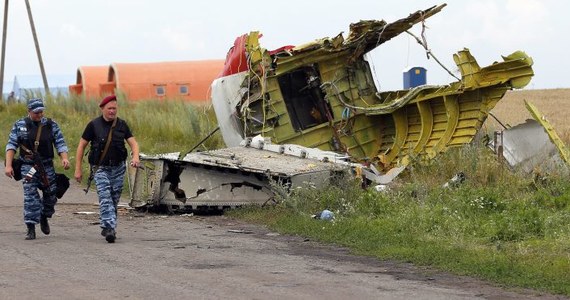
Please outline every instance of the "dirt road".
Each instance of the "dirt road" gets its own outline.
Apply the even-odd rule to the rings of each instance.
[[[75,182],[56,208],[56,214],[50,223],[52,232],[49,236],[43,235],[38,227],[36,240],[26,241],[22,213],[22,185],[2,175],[0,181],[0,299],[283,299],[562,299],[549,295],[540,294],[530,291],[507,291],[470,278],[452,276],[410,266],[350,255],[345,249],[321,245],[303,238],[279,235],[260,227],[247,224],[221,216],[161,215],[147,214],[124,209],[120,212],[117,242],[109,245],[100,234],[97,214],[77,214],[98,211],[96,195],[92,191],[86,196]]]

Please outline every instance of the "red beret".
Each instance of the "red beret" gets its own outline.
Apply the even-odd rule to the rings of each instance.
[[[102,108],[103,107],[108,103],[112,101],[116,101],[116,96],[114,95],[110,95],[106,97],[105,97],[101,102],[99,106],[100,107]]]

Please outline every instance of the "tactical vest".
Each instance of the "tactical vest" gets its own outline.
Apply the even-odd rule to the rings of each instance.
[[[117,124],[113,131],[109,148],[105,157],[101,163],[101,165],[107,165],[111,162],[113,165],[119,162],[125,161],[127,157],[127,150],[125,146],[125,139],[126,131],[124,120],[117,119]],[[88,157],[88,160],[91,165],[97,165],[99,161],[107,141],[107,139],[111,125],[107,124],[105,120],[101,117],[100,117],[93,120],[95,137],[91,142],[91,146]]]
[[[39,144],[37,150],[43,160],[48,159],[54,159],[54,152],[53,148],[54,142],[52,129],[53,125],[53,121],[48,117],[46,124],[42,128],[41,135],[39,139]],[[32,120],[28,117],[24,118],[26,124],[27,132],[27,139],[22,140],[19,142],[29,149],[33,151],[36,137],[39,126],[34,125]],[[20,152],[21,156],[23,153],[21,150]]]

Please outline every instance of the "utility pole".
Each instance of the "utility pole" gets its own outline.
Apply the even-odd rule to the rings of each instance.
[[[2,50],[0,66],[0,100],[4,99],[3,98],[4,69],[5,63],[6,41],[7,37],[8,11],[9,4],[9,0],[5,0],[4,11],[3,29],[2,44]],[[31,8],[28,0],[25,1],[30,24],[32,33],[34,40],[36,51],[38,58],[46,95],[50,94],[46,75],[41,54],[39,44],[37,37],[32,15]]]
[[[5,54],[6,44],[7,30],[7,26],[8,10],[9,0],[5,0],[4,12],[3,27],[2,46],[2,50],[0,66],[0,100],[3,100],[3,90],[4,76]]]
[[[39,45],[32,16],[31,8],[29,2],[29,0],[25,0],[29,19],[32,32],[39,63],[45,89],[46,95],[49,95],[49,88],[46,75],[45,72],[42,58]]]

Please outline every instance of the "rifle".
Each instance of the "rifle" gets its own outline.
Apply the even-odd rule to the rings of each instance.
[[[87,194],[90,188],[92,182],[94,178],[94,174],[96,170],[94,170],[95,168],[95,166],[91,166],[90,168],[90,172],[89,176],[87,180],[87,187],[84,189],[83,189],[86,194]]]
[[[40,174],[40,177],[44,193],[50,194],[51,193],[50,188],[49,178],[48,177],[42,161],[41,156],[38,151],[32,151],[32,154],[34,162],[34,166]]]
[[[21,148],[30,156],[32,156],[32,161],[33,159],[34,164],[31,168],[35,168],[38,173],[39,171],[41,186],[43,191],[45,195],[51,195],[49,178],[48,178],[41,156],[37,151],[33,151],[29,149],[28,149],[23,145],[21,145]],[[24,177],[28,177],[27,173],[26,175],[25,173]]]
[[[45,170],[41,156],[37,150],[39,145],[39,140],[42,130],[43,124],[40,124],[35,138],[34,145],[31,150],[21,144],[21,148],[30,155],[31,155],[34,162],[33,168],[40,172],[40,177],[42,185],[43,190],[47,195],[51,194],[50,187],[49,179]]]

